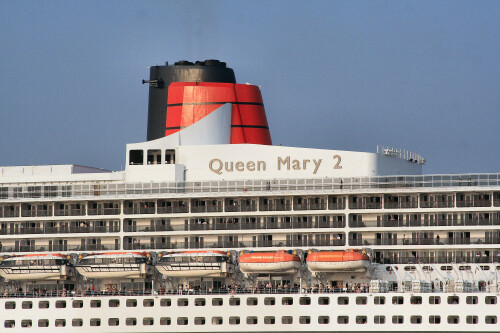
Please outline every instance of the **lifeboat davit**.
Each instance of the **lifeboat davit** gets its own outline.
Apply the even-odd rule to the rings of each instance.
[[[368,255],[362,252],[358,252],[357,250],[348,250],[344,251],[324,251],[314,252],[308,255],[306,260],[308,269],[312,272],[316,273],[323,272],[364,272],[370,266],[370,259]]]
[[[82,275],[88,278],[124,278],[128,279],[143,278],[153,273],[153,266],[149,264],[149,256],[144,252],[111,252],[107,253],[94,253],[81,258],[79,262],[76,265],[77,271]]]
[[[15,256],[15,255],[1,260],[0,265],[0,276],[10,280],[29,280],[33,281],[42,280],[63,280],[73,273],[73,267],[69,266],[69,261],[66,255],[56,253],[50,254],[31,254]]]
[[[219,277],[226,276],[230,273],[234,272],[234,265],[229,262],[229,257],[225,252],[208,250],[209,251],[188,251],[182,252],[160,253],[161,256],[156,264],[158,270],[163,276],[186,277]]]
[[[265,273],[269,274],[274,273],[294,273],[301,267],[301,260],[299,256],[287,253],[284,251],[279,251],[277,252],[259,252],[242,254],[238,260],[240,269],[244,273]]]

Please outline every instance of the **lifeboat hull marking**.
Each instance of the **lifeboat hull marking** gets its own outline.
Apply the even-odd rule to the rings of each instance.
[[[243,273],[284,273],[293,272],[299,269],[301,265],[301,263],[297,261],[288,261],[284,262],[279,262],[271,263],[273,262],[265,263],[239,263],[240,269]]]
[[[28,270],[29,269],[23,270],[18,270],[6,272],[6,270],[1,271],[0,274],[3,278],[11,280],[29,280],[27,281],[34,280],[62,280],[66,277],[61,276],[59,268],[53,270],[49,271],[45,270],[38,272],[32,269]]]
[[[370,265],[369,261],[363,260],[357,260],[355,261],[351,261],[329,262],[307,262],[308,269],[312,272],[334,272],[345,271],[362,272],[366,270]]]
[[[77,267],[77,271],[82,275],[88,278],[139,278],[143,277],[139,267],[131,268],[127,268],[126,270],[122,267]]]
[[[207,270],[209,269],[173,269],[170,267],[161,265],[156,267],[160,273],[165,276],[180,277],[221,277],[227,274],[220,269]]]

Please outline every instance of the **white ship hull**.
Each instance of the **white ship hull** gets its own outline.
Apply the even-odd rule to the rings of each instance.
[[[126,296],[91,297],[37,298],[0,298],[0,308],[5,309],[6,303],[15,303],[15,310],[4,310],[2,316],[6,320],[15,322],[15,328],[1,328],[7,332],[38,332],[45,330],[53,332],[117,332],[328,332],[500,332],[500,324],[485,323],[485,317],[498,316],[500,312],[500,304],[484,304],[485,297],[495,297],[497,293],[456,293],[460,304],[428,304],[429,297],[444,297],[443,293],[385,293],[381,294],[337,293],[301,293],[295,294],[181,295]],[[478,296],[480,303],[472,306],[466,302],[467,296]],[[385,296],[387,302],[384,306],[376,304],[375,297]],[[429,324],[429,317],[440,315],[440,324]],[[411,297],[421,296],[424,304],[411,304]],[[38,309],[39,302],[49,302],[49,309]],[[401,297],[403,304],[392,304],[392,297]],[[23,309],[21,302],[32,303],[33,309]],[[198,299],[205,300],[205,306],[193,306]],[[467,323],[467,318],[478,317],[477,324]],[[49,327],[43,328],[37,327],[39,322],[46,322]],[[61,302],[66,302],[66,308],[55,308]],[[84,305],[76,310],[72,305],[80,302]],[[356,304],[361,297],[366,299],[366,304]],[[26,324],[29,319],[32,327],[21,327],[22,323]],[[101,307],[95,307],[95,301],[101,301]],[[179,302],[187,302],[188,306],[179,306]],[[383,316],[385,323],[377,323]],[[274,305],[269,304],[270,298],[274,299]],[[339,305],[340,300],[350,305]],[[459,320],[449,322],[448,317]],[[234,305],[237,298],[240,305]],[[222,305],[212,306],[213,302]],[[142,306],[146,302],[151,306]],[[289,305],[283,305],[285,300]],[[56,326],[57,321],[61,327]]]

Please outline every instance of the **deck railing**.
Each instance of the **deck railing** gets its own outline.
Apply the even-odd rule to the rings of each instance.
[[[74,185],[56,183],[47,193],[42,187],[50,187],[51,183],[45,183],[41,186],[26,186],[21,187],[17,184],[11,187],[4,186],[8,190],[1,192],[0,201],[16,200],[27,198],[31,199],[38,198],[49,198],[62,197],[66,198],[89,197],[117,197],[141,195],[200,193],[247,192],[299,191],[337,191],[357,189],[386,189],[409,188],[460,187],[475,187],[500,186],[500,173],[490,174],[473,174],[397,176],[357,177],[306,179],[281,179],[226,181],[166,182],[126,183],[80,184]],[[495,198],[495,203],[500,199]]]

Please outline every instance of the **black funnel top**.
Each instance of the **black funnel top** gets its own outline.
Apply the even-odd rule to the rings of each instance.
[[[177,62],[173,65],[155,66],[150,67],[150,80],[142,83],[149,83],[149,96],[148,119],[147,141],[165,137],[167,103],[168,99],[168,91],[169,85],[173,82],[207,82],[236,83],[234,71],[230,68],[226,67],[226,63],[218,60],[210,60],[191,62],[183,60]]]

